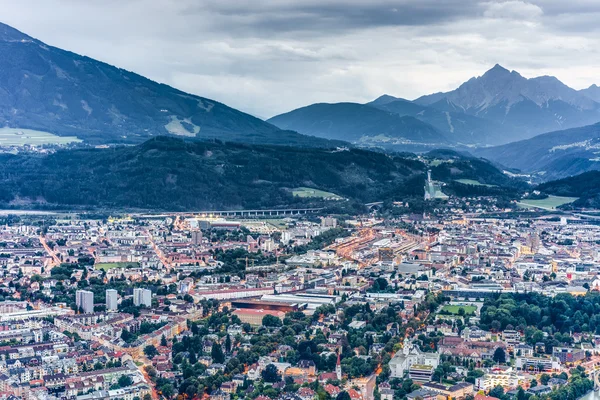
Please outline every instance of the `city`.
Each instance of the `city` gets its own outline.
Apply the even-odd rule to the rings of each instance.
[[[335,397],[344,392],[357,399],[473,398],[483,393],[502,399],[576,390],[583,394],[594,387],[600,358],[600,322],[593,312],[600,306],[599,223],[567,213],[560,216],[545,214],[526,220],[502,216],[494,218],[457,212],[450,216],[446,208],[441,215],[384,217],[375,212],[352,220],[317,215],[231,217],[187,214],[127,215],[89,220],[82,214],[5,215],[0,230],[1,296],[1,392],[28,399],[74,398],[79,399],[146,399],[179,395],[229,399],[244,395],[288,398]]]
[[[600,400],[600,39],[600,2],[591,0],[134,0],[120,1],[0,0],[0,400]]]

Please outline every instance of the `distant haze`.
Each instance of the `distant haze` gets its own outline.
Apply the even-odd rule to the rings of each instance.
[[[0,0],[1,21],[47,43],[107,62],[192,93],[217,100],[244,111],[265,118],[311,103],[348,101],[367,102],[385,93],[410,99],[434,92],[451,90],[470,77],[481,75],[497,62],[528,77],[552,75],[577,90],[600,82],[600,3],[594,0],[477,1],[473,0],[223,0],[215,1],[193,0],[19,0]]]

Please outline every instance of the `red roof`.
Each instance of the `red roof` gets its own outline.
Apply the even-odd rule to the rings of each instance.
[[[256,309],[238,309],[233,312],[233,314],[240,315],[240,314],[245,315],[270,315],[282,318],[285,316],[285,313],[281,311],[270,310]]]
[[[477,394],[475,397],[475,400],[499,400],[498,398],[490,396],[482,395],[481,394]]]

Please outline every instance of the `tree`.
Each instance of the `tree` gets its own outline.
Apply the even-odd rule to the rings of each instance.
[[[530,387],[532,388],[537,386],[538,384],[537,380],[534,378],[533,378],[530,383]]]
[[[262,325],[266,327],[278,327],[282,326],[282,321],[278,317],[271,315],[268,314],[263,317],[262,321]]]
[[[168,345],[166,337],[163,335],[162,335],[160,344],[164,347]]]
[[[127,387],[132,385],[133,383],[133,382],[132,378],[128,375],[121,375],[118,380],[118,386],[121,388]]]
[[[502,386],[499,385],[490,390],[489,395],[489,396],[494,397],[501,399],[504,395],[504,390]]]
[[[347,391],[342,391],[337,395],[336,400],[351,400],[351,398]]]
[[[261,373],[262,378],[266,382],[272,383],[279,382],[281,379],[279,372],[277,368],[274,364],[268,364],[265,368]]]
[[[500,363],[502,364],[506,362],[506,354],[503,348],[499,347],[495,350],[495,351],[493,355],[493,359],[496,363]]]
[[[226,336],[225,345],[225,349],[227,353],[230,353],[231,351],[232,345],[230,335],[228,335]]]
[[[158,355],[158,352],[155,346],[153,345],[149,345],[144,348],[144,353],[147,357],[151,359],[155,356]]]
[[[168,399],[172,397],[175,393],[174,386],[170,383],[168,383],[160,387],[160,391],[164,397],[165,397]]]
[[[219,344],[215,342],[212,346],[211,351],[211,356],[213,360],[213,362],[218,363],[223,363],[225,359],[225,357],[222,348]]]

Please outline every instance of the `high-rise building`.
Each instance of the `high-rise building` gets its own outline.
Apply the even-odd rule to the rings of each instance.
[[[151,307],[151,302],[152,294],[151,290],[147,289],[139,288],[135,288],[133,292],[133,301],[135,306],[139,306],[142,305],[147,307]]]
[[[336,228],[337,226],[337,219],[332,217],[324,217],[322,218],[321,219],[321,226],[323,227],[332,228]]]
[[[192,231],[191,235],[192,243],[193,245],[197,246],[201,244],[202,242],[202,232],[200,231]]]
[[[82,290],[76,290],[76,307],[84,313],[94,313],[94,293],[90,291]]]
[[[109,311],[115,311],[118,309],[117,302],[117,291],[113,289],[107,289],[106,292],[106,310]]]

